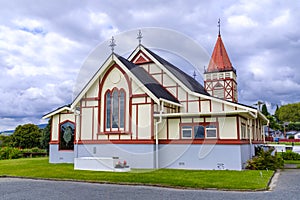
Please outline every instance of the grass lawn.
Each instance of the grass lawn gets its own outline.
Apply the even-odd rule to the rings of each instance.
[[[291,145],[299,146],[300,144],[300,142],[279,142],[279,145],[288,145],[293,146]],[[278,142],[265,142],[268,144],[278,144]]]
[[[42,157],[44,158],[31,158],[11,160],[0,160],[0,176],[12,176],[36,178],[54,179],[63,180],[74,180],[104,183],[136,184],[149,185],[155,185],[171,187],[194,188],[212,188],[234,190],[260,190],[267,189],[269,180],[273,174],[273,171],[258,171],[252,170],[240,171],[218,170],[180,170],[168,169],[150,170],[134,169],[130,172],[125,173],[109,172],[87,171],[73,170],[73,164],[48,164],[48,158]]]

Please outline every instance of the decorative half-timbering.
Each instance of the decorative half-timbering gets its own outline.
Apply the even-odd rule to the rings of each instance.
[[[133,168],[164,168],[207,169],[233,169],[240,170],[244,168],[246,161],[254,155],[254,144],[264,143],[263,126],[268,120],[255,108],[237,103],[236,72],[229,59],[222,41],[219,35],[213,54],[205,74],[205,87],[183,71],[140,43],[127,59],[112,52],[93,77],[70,105],[58,109],[44,116],[44,118],[52,118],[50,150],[50,163],[71,162],[75,159],[97,157],[97,160],[121,158]]]

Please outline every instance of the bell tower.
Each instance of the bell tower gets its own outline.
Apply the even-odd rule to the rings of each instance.
[[[231,63],[222,40],[220,32],[220,19],[218,22],[219,32],[217,40],[208,66],[204,74],[204,86],[207,92],[211,95],[222,99],[227,100],[234,102],[238,102],[237,93],[236,71]]]

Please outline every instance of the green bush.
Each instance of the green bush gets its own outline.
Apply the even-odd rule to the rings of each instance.
[[[25,157],[27,156],[23,154],[25,153],[47,153],[47,151],[43,149],[36,148],[28,149],[22,149],[10,147],[0,147],[0,160],[11,159],[15,159],[23,157]],[[40,156],[42,155],[38,155],[36,156]]]
[[[289,150],[290,151],[282,152],[281,154],[281,158],[282,156],[283,160],[300,160],[300,154],[297,153]]]
[[[272,153],[274,150],[274,148],[268,149],[270,150],[265,151],[262,149],[261,148],[258,152],[258,155],[254,157],[250,160],[248,160],[246,168],[248,169],[255,170],[267,170],[265,169],[271,170],[275,170],[281,168],[283,168],[284,163],[283,159],[279,156],[278,156],[276,152],[275,153],[273,156]]]
[[[6,147],[2,147],[0,150],[0,160],[9,159],[14,159],[22,157],[22,154],[21,150],[20,150],[17,148]]]

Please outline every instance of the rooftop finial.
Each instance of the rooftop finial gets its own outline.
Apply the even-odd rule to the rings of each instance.
[[[195,80],[197,75],[195,69],[193,73],[193,77]]]
[[[113,54],[114,52],[114,48],[116,45],[114,37],[112,35],[112,37],[110,41],[110,45],[109,45],[111,48]]]
[[[139,40],[139,45],[141,45],[141,41],[143,37],[142,32],[140,29],[137,35],[137,39]]]
[[[221,36],[220,31],[220,26],[221,28],[220,21],[220,17],[218,21],[218,25],[219,31],[218,36]]]

